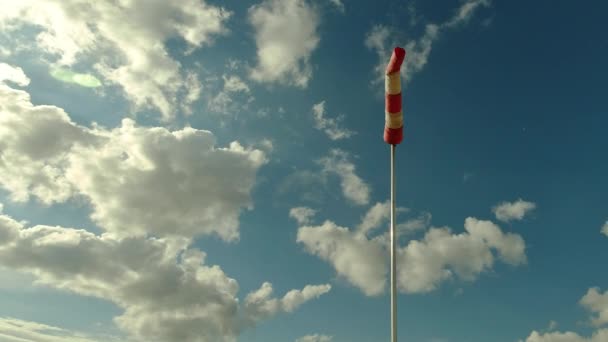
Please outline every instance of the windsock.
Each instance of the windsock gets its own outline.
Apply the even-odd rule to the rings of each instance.
[[[401,143],[403,139],[403,119],[400,69],[405,57],[406,51],[400,47],[396,47],[386,68],[385,85],[386,98],[385,105],[385,118],[384,141],[389,144],[394,145]]]

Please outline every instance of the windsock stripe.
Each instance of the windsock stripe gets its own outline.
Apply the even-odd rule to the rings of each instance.
[[[385,113],[385,116],[386,128],[396,129],[404,127],[403,126],[403,115],[401,111],[397,113]]]
[[[402,142],[403,138],[403,127],[395,129],[389,128],[385,128],[384,131],[384,141],[390,144],[398,144]]]
[[[385,102],[385,111],[389,113],[397,113],[401,111],[402,109],[402,98],[401,93],[397,94],[393,94],[395,95],[388,94],[386,95]]]
[[[399,94],[401,93],[401,89],[400,74],[399,72],[396,72],[386,75],[385,80],[385,92],[390,95]]]

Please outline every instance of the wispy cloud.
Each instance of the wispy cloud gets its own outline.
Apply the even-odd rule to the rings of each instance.
[[[323,173],[329,174],[333,174],[339,177],[341,181],[340,185],[341,185],[342,192],[346,199],[357,205],[364,205],[368,203],[371,191],[370,187],[362,178],[357,175],[355,165],[352,163],[350,154],[340,149],[332,149],[327,156],[320,159],[319,162],[322,167]]]
[[[44,324],[12,318],[0,318],[0,340],[6,342],[103,342],[118,342],[123,340],[117,337],[103,336],[94,337],[86,334],[72,331]]]
[[[223,114],[233,114],[247,108],[247,105],[255,100],[253,96],[251,96],[251,90],[248,84],[243,79],[236,75],[222,75],[223,85],[220,91],[208,101],[208,109],[211,111]]]
[[[607,236],[608,236],[608,221],[606,221],[604,225],[603,225],[601,229],[601,233],[602,233]]]
[[[329,0],[340,12],[344,13],[345,11],[345,7],[343,2],[341,1],[343,0]]]
[[[332,118],[326,116],[325,101],[322,101],[312,106],[313,117],[315,124],[315,128],[322,131],[332,140],[338,140],[345,139],[349,138],[355,134],[355,132],[348,129],[340,127],[344,120],[344,116],[342,115]]]
[[[414,39],[403,42],[396,42],[395,38],[397,35],[398,29],[384,25],[377,25],[373,26],[366,36],[365,41],[366,47],[376,52],[378,56],[378,62],[373,70],[375,76],[372,81],[375,84],[382,82],[384,75],[384,70],[390,56],[392,50],[393,44],[402,44],[407,52],[407,55],[402,68],[402,73],[407,81],[411,80],[415,74],[423,70],[427,64],[434,44],[443,33],[456,28],[469,22],[476,12],[483,7],[489,7],[492,3],[488,0],[468,0],[463,3],[447,21],[440,23],[426,23],[423,33],[418,39]]]

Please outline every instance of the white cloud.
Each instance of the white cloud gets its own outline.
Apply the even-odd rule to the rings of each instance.
[[[309,224],[316,213],[317,212],[313,209],[306,207],[297,207],[290,209],[289,216],[293,218],[301,225]]]
[[[608,236],[608,221],[606,221],[604,225],[603,225],[601,229],[601,233],[602,233],[607,236]]]
[[[312,67],[310,63],[310,57],[317,47],[320,40],[317,30],[319,25],[319,15],[316,9],[305,0],[265,0],[260,3],[251,7],[249,11],[249,20],[255,30],[258,63],[251,71],[250,77],[254,80],[260,82],[277,83],[305,88],[312,77]]]
[[[319,162],[321,164],[323,173],[328,174],[333,174],[341,178],[341,186],[342,192],[346,199],[357,205],[363,205],[368,204],[371,190],[368,184],[359,177],[356,173],[356,167],[350,160],[350,155],[346,152],[339,149],[332,149],[327,156],[320,159]]]
[[[362,290],[368,296],[380,295],[384,292],[387,271],[385,263],[386,259],[383,245],[376,241],[367,239],[364,235],[354,233],[345,227],[341,227],[330,221],[326,221],[318,226],[303,226],[298,229],[297,242],[302,244],[309,253],[315,255],[331,264],[339,275],[355,286]]]
[[[0,211],[0,247],[6,244],[10,243],[19,237],[19,233],[22,226],[22,224],[5,215],[2,214],[2,211]]]
[[[595,326],[600,326],[608,323],[608,290],[602,294],[599,292],[599,288],[590,288],[583,298],[580,300],[580,304],[584,307],[589,311],[596,315],[592,318],[591,323]]]
[[[87,296],[91,296],[111,301],[124,310],[122,314],[114,319],[118,326],[137,340],[152,341],[196,341],[203,342],[234,341],[241,330],[261,320],[269,318],[281,312],[291,312],[304,303],[330,291],[330,285],[309,285],[300,290],[289,291],[282,299],[271,298],[272,286],[266,282],[262,288],[248,295],[242,306],[236,296],[238,289],[237,281],[227,276],[220,267],[205,264],[205,253],[197,249],[188,247],[189,239],[161,239],[140,237],[128,238],[116,238],[107,234],[98,236],[84,230],[39,225],[29,228],[5,215],[0,215],[0,231],[13,231],[16,226],[18,232],[6,240],[0,240],[0,266],[33,274],[39,283]]]
[[[189,92],[185,86],[188,72],[182,70],[180,63],[173,59],[165,47],[165,41],[174,38],[182,39],[192,50],[211,43],[214,37],[226,33],[225,23],[230,16],[230,12],[200,0],[186,0],[177,2],[156,0],[152,1],[92,2],[80,0],[55,1],[49,0],[25,0],[21,1],[1,0],[0,5],[0,26],[5,30],[18,30],[26,26],[34,26],[42,30],[34,37],[38,48],[51,57],[51,62],[67,66],[82,62],[93,67],[108,81],[120,86],[129,100],[139,109],[152,107],[161,111],[164,119],[170,119]]]
[[[295,342],[330,342],[334,339],[330,336],[326,335],[313,334],[315,335],[310,335],[304,336],[295,340]]]
[[[496,258],[510,265],[519,265],[526,262],[525,243],[520,235],[504,232],[491,221],[483,221],[470,217],[465,220],[465,232],[455,234],[448,228],[431,228],[421,240],[412,240],[402,247],[398,247],[398,287],[401,292],[410,293],[422,293],[434,290],[443,282],[456,277],[468,281],[473,281],[483,272],[492,269]],[[328,220],[317,226],[304,225],[298,229],[297,241],[303,244],[306,250],[331,264],[338,274],[369,296],[380,295],[385,290],[387,270],[386,257],[388,245],[387,235],[368,236],[372,229],[379,225],[387,218],[383,204],[376,204],[364,217],[358,229],[354,231]]]
[[[398,285],[401,290],[408,293],[428,292],[434,290],[444,281],[452,278],[456,275],[463,280],[472,281],[476,279],[479,274],[492,268],[497,253],[500,260],[511,265],[519,265],[526,262],[525,249],[525,243],[520,235],[509,233],[503,233],[498,226],[489,221],[483,221],[470,217],[465,220],[465,233],[453,234],[449,228],[432,228],[427,232],[422,240],[412,240],[403,248],[399,250],[399,264]]]
[[[322,101],[312,106],[312,111],[315,124],[315,128],[322,131],[332,140],[338,140],[345,139],[349,138],[356,133],[345,128],[341,128],[340,126],[344,120],[344,116],[339,116],[335,118],[325,117],[325,101]]]
[[[5,63],[0,63],[0,83],[4,83],[8,81],[20,86],[26,86],[30,84],[30,80],[25,74],[21,68],[12,66]]]
[[[479,8],[485,7],[489,7],[491,4],[489,0],[467,0],[458,8],[453,16],[443,23],[438,24],[430,23],[426,24],[424,31],[421,37],[405,42],[404,47],[407,53],[401,72],[405,77],[406,81],[410,81],[415,74],[423,70],[427,63],[434,43],[443,32],[456,28],[468,22]],[[376,25],[366,34],[365,44],[369,49],[375,51],[378,56],[378,62],[374,68],[375,76],[372,83],[379,83],[383,81],[385,68],[392,52],[392,47],[391,45],[395,43],[391,37],[396,35],[396,29],[383,25]]]
[[[77,195],[89,201],[92,207],[91,217],[101,228],[121,236],[151,234],[155,236],[176,235],[190,237],[203,234],[215,234],[226,240],[238,239],[238,219],[242,208],[252,208],[250,193],[255,183],[256,171],[267,161],[263,151],[243,147],[237,142],[233,142],[227,147],[216,147],[212,132],[187,127],[173,132],[161,127],[139,127],[130,119],[123,120],[122,125],[112,130],[97,126],[91,129],[74,124],[61,108],[50,106],[34,106],[26,92],[0,84],[0,185],[7,190],[15,201],[26,201],[32,196],[46,203],[63,202]]]
[[[99,338],[76,332],[70,331],[60,328],[39,323],[4,317],[0,319],[0,341],[7,342],[88,342],[103,341],[107,342],[120,340],[118,338],[108,337]]]
[[[516,202],[502,202],[492,208],[492,212],[493,211],[497,219],[504,222],[508,222],[514,220],[522,220],[525,216],[528,213],[536,208],[536,204],[532,202],[525,201],[519,198]]]
[[[60,108],[52,106],[36,106],[32,105],[29,94],[25,91],[13,89],[0,83],[0,185],[10,192],[12,200],[22,202],[28,200],[30,196],[34,196],[47,204],[64,201],[73,195],[74,187],[65,176],[64,167],[66,160],[66,153],[76,144],[87,144],[94,143],[95,137],[87,130],[73,123],[65,112]]]
[[[214,137],[211,132],[187,128],[171,132],[163,128],[153,128],[137,127],[131,120],[125,119],[121,127],[108,131],[97,132],[106,140],[99,146],[75,148],[69,156],[69,166],[66,173],[81,194],[89,199],[93,208],[92,219],[103,228],[118,234],[152,234],[156,236],[171,234],[187,236],[214,233],[226,240],[238,239],[238,218],[242,208],[252,208],[250,193],[255,181],[256,170],[266,161],[263,151],[244,148],[237,142],[233,142],[226,148],[215,148]]]
[[[534,331],[522,342],[603,342],[608,341],[608,329],[601,329],[596,331],[589,337],[584,337],[576,333],[572,332],[553,332],[541,333]]]

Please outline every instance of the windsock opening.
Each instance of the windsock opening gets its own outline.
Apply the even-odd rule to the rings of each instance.
[[[403,48],[399,47],[395,47],[392,54],[391,58],[387,66],[386,73],[387,75],[394,72],[400,71],[401,66],[404,60],[406,53],[406,52]]]
[[[401,143],[403,139],[403,121],[401,85],[400,70],[406,54],[405,50],[400,47],[395,47],[392,54],[386,69],[385,82],[385,120],[384,139],[386,143],[394,145]]]

